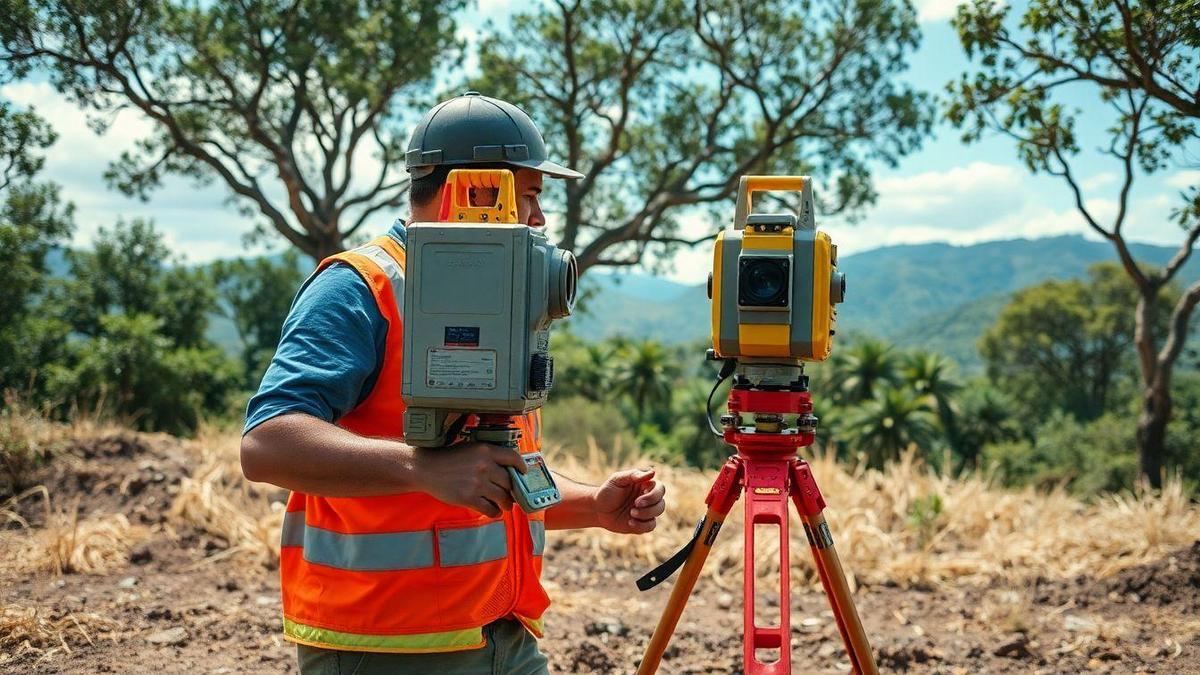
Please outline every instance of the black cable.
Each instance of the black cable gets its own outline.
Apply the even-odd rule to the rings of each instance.
[[[729,359],[724,362],[719,373],[718,379],[711,390],[706,403],[706,418],[710,431],[718,437],[723,437],[723,433],[718,430],[712,419],[712,400],[720,386],[723,383],[731,377],[736,368],[737,362],[735,359]]]

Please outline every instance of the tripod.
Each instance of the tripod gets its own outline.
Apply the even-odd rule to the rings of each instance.
[[[778,368],[796,369],[800,366],[750,366],[739,375],[728,397],[729,414],[722,417],[724,441],[738,451],[724,463],[706,499],[708,509],[688,546],[637,582],[643,592],[666,579],[680,564],[684,565],[637,671],[638,675],[655,673],[721,526],[735,502],[745,490],[744,591],[744,671],[749,675],[790,673],[790,625],[788,499],[794,503],[802,521],[819,576],[855,673],[873,675],[878,672],[867,638],[858,615],[823,512],[825,504],[808,463],[797,456],[798,449],[813,444],[816,423],[804,374],[783,384],[768,384],[779,375]],[[755,525],[776,524],[780,538],[779,555],[780,620],[777,626],[758,626],[755,615]],[[779,649],[779,660],[769,663],[760,661],[755,651],[759,649]],[[739,426],[743,414],[753,415],[754,427]],[[784,415],[797,415],[796,427],[784,427]]]

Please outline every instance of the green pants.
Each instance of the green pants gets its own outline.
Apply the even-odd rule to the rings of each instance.
[[[505,619],[494,622],[482,628],[487,645],[478,649],[454,652],[427,654],[395,654],[330,650],[301,645],[297,646],[299,668],[302,675],[372,675],[395,674],[532,675],[548,674],[547,659],[538,651],[537,641],[518,621]]]

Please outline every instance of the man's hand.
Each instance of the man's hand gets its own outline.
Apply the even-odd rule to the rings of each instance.
[[[653,480],[655,473],[652,469],[630,469],[613,473],[596,492],[594,500],[600,526],[617,533],[642,534],[655,530],[657,517],[665,512],[665,486]]]
[[[486,443],[468,442],[449,447],[432,449],[414,448],[414,469],[424,482],[419,489],[446,503],[470,508],[490,517],[496,517],[513,506],[510,477],[505,467],[513,467],[523,474],[528,470],[524,461],[516,450]]]

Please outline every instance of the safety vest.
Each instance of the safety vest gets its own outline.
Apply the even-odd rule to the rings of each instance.
[[[293,642],[332,649],[380,652],[418,653],[466,650],[484,647],[483,626],[502,617],[515,617],[535,636],[542,637],[541,618],[550,601],[540,582],[545,535],[544,512],[528,515],[517,506],[493,519],[467,508],[449,505],[421,492],[357,498],[328,498],[292,492],[288,501],[282,531],[280,563],[285,637]],[[362,247],[324,259],[313,276],[338,260],[353,267],[367,283],[388,326],[382,369],[371,393],[336,424],[367,437],[401,438],[404,404],[401,397],[402,319],[405,247],[388,235]],[[521,453],[536,451],[540,444],[540,416],[531,413],[516,420],[522,431]]]

